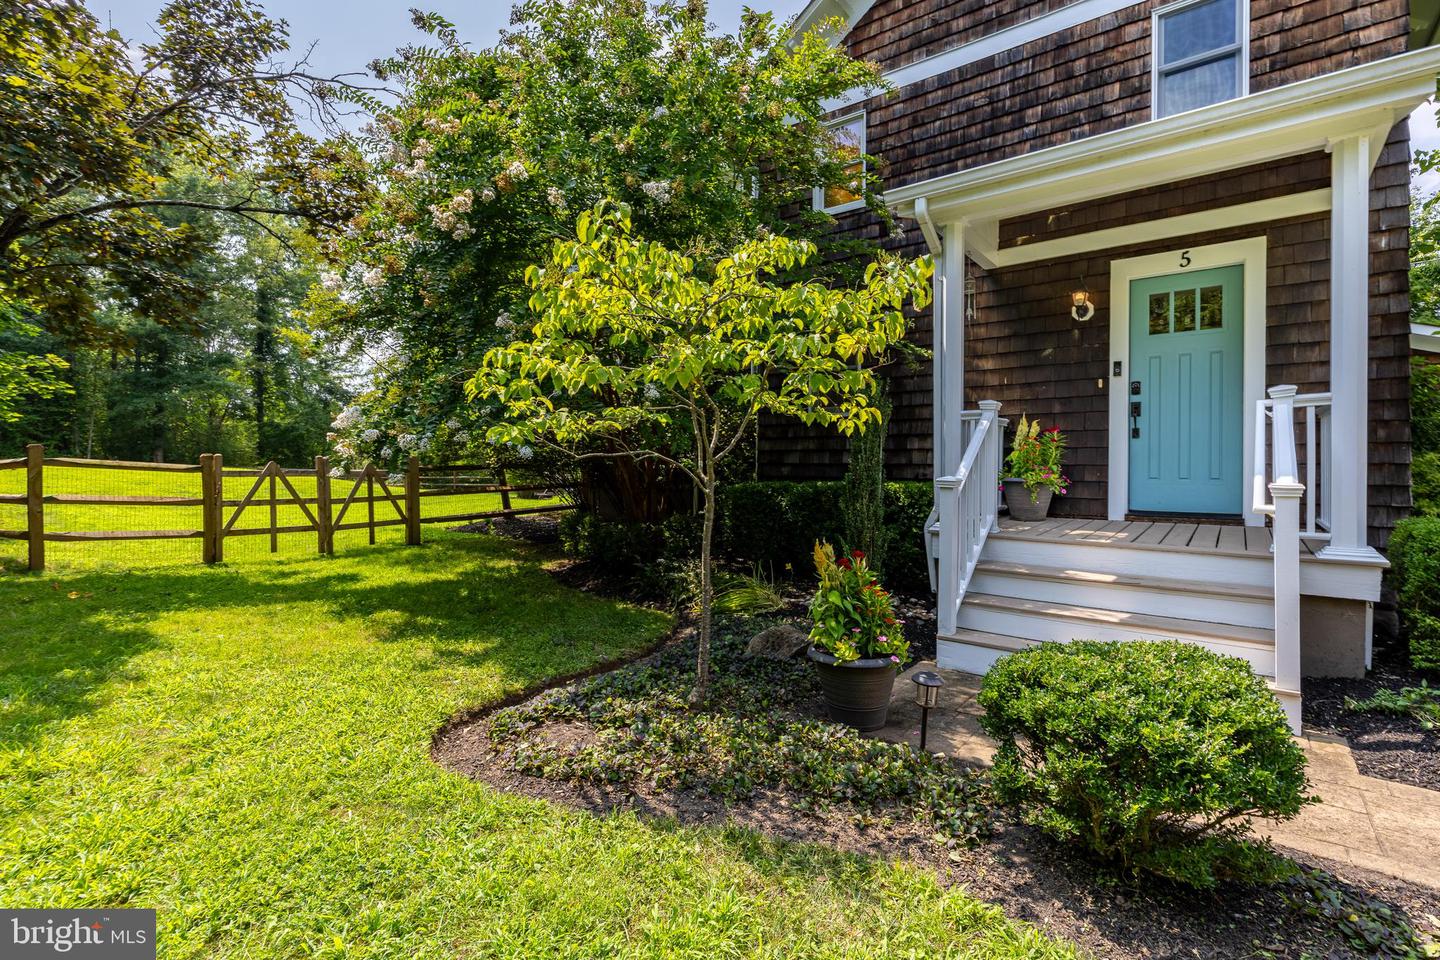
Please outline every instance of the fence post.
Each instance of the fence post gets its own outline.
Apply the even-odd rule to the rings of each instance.
[[[501,488],[502,509],[508,514],[512,508],[509,487],[505,469],[502,464],[497,467],[497,475]]]
[[[45,566],[43,467],[44,455],[44,446],[40,444],[30,444],[26,446],[27,470],[27,510],[28,566],[31,571],[42,571]]]
[[[328,457],[316,456],[315,463],[317,500],[316,513],[318,532],[318,552],[322,555],[333,554],[333,540],[330,528],[332,523],[330,479]]]
[[[374,474],[375,470],[373,463],[368,463],[365,472],[368,537],[370,546],[376,543],[375,523]]]
[[[277,492],[277,474],[279,470],[278,464],[272,460],[268,464],[266,469],[269,475],[268,487],[269,503],[270,553],[278,553],[278,506],[276,502]]]
[[[225,528],[224,524],[225,496],[223,465],[223,454],[215,453],[211,454],[214,490],[213,498],[214,534],[212,545],[215,563],[223,562],[224,550]]]
[[[201,471],[202,527],[202,561],[208,565],[216,563],[215,545],[218,515],[216,482],[214,464],[214,455],[206,453],[200,456],[199,463]]]
[[[411,455],[407,462],[405,485],[406,539],[407,545],[416,546],[421,545],[420,502],[420,466],[418,456]]]

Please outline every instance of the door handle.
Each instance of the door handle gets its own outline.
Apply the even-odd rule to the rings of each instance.
[[[1140,435],[1139,419],[1142,413],[1142,403],[1137,401],[1130,404],[1130,416],[1132,421],[1131,432],[1132,439],[1138,439]]]

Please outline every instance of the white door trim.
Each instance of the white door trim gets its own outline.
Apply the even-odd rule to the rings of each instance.
[[[1110,340],[1111,376],[1109,404],[1108,519],[1123,520],[1129,510],[1129,423],[1128,419],[1130,371],[1130,284],[1134,280],[1237,265],[1244,267],[1244,291],[1242,443],[1241,501],[1245,525],[1263,526],[1263,516],[1253,512],[1247,493],[1253,470],[1254,411],[1265,390],[1267,239],[1260,236],[1237,241],[1178,249],[1164,253],[1112,261],[1110,279]]]

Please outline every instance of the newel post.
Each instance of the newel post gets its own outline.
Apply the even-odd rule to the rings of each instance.
[[[27,518],[28,568],[32,571],[42,571],[45,566],[43,466],[44,468],[44,446],[40,444],[28,444],[26,448],[27,472]]]
[[[937,632],[944,637],[954,635],[956,628],[959,602],[958,591],[961,572],[959,564],[960,523],[959,496],[961,482],[956,478],[947,476],[935,481],[939,528],[937,587]]]
[[[1300,733],[1300,720],[1298,702],[1301,686],[1300,503],[1305,487],[1297,482],[1272,482],[1269,487],[1275,510],[1273,518],[1274,557],[1275,663],[1275,687],[1282,698],[1293,733]]]

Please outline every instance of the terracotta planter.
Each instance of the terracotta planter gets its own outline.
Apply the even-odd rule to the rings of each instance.
[[[812,645],[808,651],[808,656],[819,678],[828,712],[832,720],[852,726],[863,732],[878,730],[885,726],[894,682],[900,665],[888,658],[864,659],[841,664],[832,656]]]
[[[1027,490],[1022,479],[1008,478],[1002,481],[1005,500],[1011,517],[1016,520],[1029,521],[1043,520],[1047,517],[1053,496],[1053,491],[1047,487],[1036,488],[1036,499],[1032,500],[1031,492]]]

